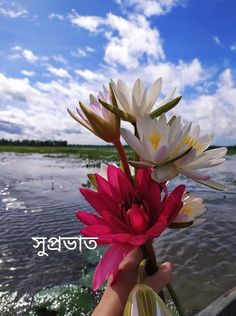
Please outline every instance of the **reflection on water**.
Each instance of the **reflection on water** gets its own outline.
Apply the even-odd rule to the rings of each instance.
[[[89,209],[87,203],[82,199],[78,189],[82,184],[87,182],[86,175],[88,171],[80,160],[72,157],[64,158],[52,158],[39,155],[28,155],[0,154],[0,289],[0,305],[1,315],[27,314],[32,294],[44,287],[66,283],[79,283],[82,268],[86,261],[86,256],[76,251],[50,252],[50,257],[38,257],[32,245],[31,236],[44,236],[48,238],[55,236],[75,236],[79,234],[80,224],[75,215],[76,209]],[[155,242],[155,246],[159,262],[170,260],[174,265],[174,285],[190,316],[207,305],[216,298],[235,285],[236,257],[236,236],[235,232],[236,220],[235,206],[236,202],[235,188],[236,172],[236,156],[232,156],[223,166],[216,167],[211,172],[214,178],[227,184],[231,190],[227,193],[218,192],[185,179],[176,180],[186,182],[188,190],[200,195],[204,198],[209,210],[204,216],[206,220],[202,225],[183,230],[168,230]]]

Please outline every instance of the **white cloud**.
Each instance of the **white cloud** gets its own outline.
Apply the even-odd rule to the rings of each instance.
[[[15,19],[16,18],[22,17],[26,17],[28,15],[28,11],[20,5],[14,1],[5,0],[1,0],[0,3],[0,15]]]
[[[210,70],[204,68],[198,58],[188,62],[180,61],[173,63],[166,59],[161,36],[158,29],[152,26],[147,18],[152,15],[163,15],[170,11],[174,6],[184,2],[171,0],[154,1],[128,0],[128,5],[133,5],[135,13],[123,17],[110,13],[104,17],[94,16],[82,16],[74,11],[68,16],[73,25],[84,29],[93,34],[104,36],[106,42],[102,44],[104,48],[104,55],[103,60],[96,69],[76,69],[73,76],[64,68],[43,63],[48,60],[47,56],[37,56],[31,51],[18,46],[13,47],[10,58],[15,59],[23,58],[31,63],[42,62],[48,71],[47,77],[48,82],[34,81],[30,82],[30,78],[34,75],[34,71],[22,70],[23,79],[11,78],[0,74],[0,101],[2,105],[0,115],[7,128],[13,127],[15,131],[22,131],[22,135],[15,135],[16,138],[37,138],[66,139],[72,143],[83,142],[93,144],[101,143],[101,141],[71,119],[66,112],[66,106],[75,107],[79,100],[88,104],[88,97],[90,93],[97,94],[103,83],[107,85],[110,78],[116,79],[121,78],[130,85],[138,77],[144,80],[145,84],[149,85],[158,77],[163,77],[163,87],[162,91],[164,95],[177,85],[178,90],[176,94],[183,94],[183,101],[171,112],[181,114],[184,119],[193,120],[200,123],[205,132],[216,132],[216,142],[220,143],[222,139],[227,139],[229,143],[233,141],[233,135],[235,135],[236,108],[234,102],[236,98],[236,83],[230,69],[226,69],[216,81]],[[85,48],[80,47],[70,54],[77,57],[87,57],[96,50],[87,45]],[[49,60],[63,63],[67,62],[62,55],[52,55]],[[63,20],[55,13],[48,18]],[[206,82],[212,83],[210,93],[207,89]],[[222,44],[216,35],[214,40],[218,45]],[[185,91],[190,88],[191,93],[186,98]],[[5,131],[4,137],[13,137]],[[124,0],[119,0],[120,4],[124,5]],[[79,139],[77,131],[82,134]]]
[[[26,70],[22,70],[21,72],[24,76],[29,77],[33,77],[36,73],[33,71]]]
[[[230,44],[230,49],[231,51],[236,52],[236,42],[234,42],[231,46]]]
[[[58,14],[53,12],[49,14],[48,17],[51,21],[52,20],[57,19],[61,21],[64,20],[64,16],[62,14]]]
[[[66,139],[72,143],[97,143],[97,139],[87,131],[70,118],[65,108],[76,106],[78,99],[87,102],[89,93],[94,92],[92,87],[82,83],[78,84],[79,83],[71,79],[68,83],[53,81],[46,83],[38,82],[33,86],[28,79],[17,79],[6,76],[0,73],[0,99],[3,106],[0,110],[1,119],[9,126],[13,126],[15,131],[21,129],[21,134],[14,134],[5,132],[1,130],[1,137],[19,139]],[[82,135],[78,142],[78,134]]]
[[[100,31],[102,25],[107,42],[105,46],[105,50],[104,61],[111,65],[121,65],[128,69],[138,68],[140,60],[144,59],[157,61],[165,58],[165,56],[159,31],[155,28],[151,27],[149,22],[144,16],[138,15],[131,15],[128,19],[115,15],[111,13],[107,14],[106,18],[102,18],[97,16],[80,16],[74,11],[72,16],[70,16],[71,22],[78,26],[86,29],[92,33]],[[77,52],[77,56],[81,57],[87,55],[84,50],[79,49]]]
[[[213,40],[217,45],[221,45],[221,42],[218,36],[213,36]]]
[[[91,53],[95,52],[95,49],[89,46],[85,46],[87,47],[84,49],[78,48],[74,51],[71,52],[71,54],[72,56],[80,58],[81,57],[86,57]]]
[[[77,73],[82,79],[75,80],[72,76],[66,81],[61,82],[54,80],[46,83],[40,81],[35,84],[30,83],[29,79],[16,79],[0,74],[0,97],[2,108],[0,111],[1,118],[16,130],[18,125],[22,132],[20,135],[4,134],[4,137],[9,138],[14,136],[16,139],[28,138],[43,139],[47,138],[56,139],[66,139],[72,143],[85,142],[83,143],[97,144],[102,142],[71,119],[66,112],[66,107],[75,108],[79,99],[87,105],[89,93],[96,94],[101,87],[102,83],[108,84],[108,78],[121,78],[130,84],[134,81],[137,74],[148,84],[161,75],[163,76],[164,87],[163,88],[165,92],[176,85],[180,86],[180,90],[184,91],[186,87],[204,84],[205,70],[197,59],[189,63],[180,62],[176,65],[170,63],[157,65],[151,65],[146,69],[140,68],[136,70],[119,72],[117,69],[105,69],[96,73],[89,70],[77,71]],[[217,80],[215,92],[196,95],[188,98],[184,95],[183,99],[177,107],[172,110],[172,114],[181,114],[184,119],[191,120],[199,123],[204,132],[214,132],[216,136],[215,141],[216,144],[222,144],[222,139],[226,139],[229,144],[233,144],[235,140],[236,130],[236,105],[234,101],[236,98],[236,83],[230,69],[225,69]],[[78,132],[82,134],[78,140]]]
[[[58,77],[63,78],[69,78],[70,76],[70,75],[66,69],[62,68],[57,68],[50,66],[46,69],[50,72],[50,73]]]
[[[107,17],[107,24],[110,28],[110,32],[107,32],[106,35],[108,42],[105,48],[105,55],[104,60],[110,65],[119,64],[129,69],[138,67],[140,59],[144,57],[157,61],[165,58],[165,56],[161,41],[159,30],[151,27],[148,21],[143,17],[139,15],[137,16],[131,16],[129,20],[109,13]]]
[[[157,16],[166,14],[172,10],[175,6],[185,4],[186,1],[182,0],[117,0],[118,5],[119,3],[124,8],[133,8],[135,11],[148,17],[150,16],[157,15]]]
[[[236,120],[236,105],[235,101],[236,95],[236,82],[233,78],[231,69],[225,69],[218,79],[216,91],[211,94],[206,94],[200,95],[193,99],[183,100],[183,105],[176,108],[177,111],[186,119],[194,121],[200,124],[204,132],[212,133],[212,131],[215,135],[214,142],[222,145],[222,139],[227,140],[229,145],[235,144],[236,126],[235,122]]]
[[[86,49],[86,51],[92,53],[96,51],[95,48],[93,48],[89,46],[87,46]]]
[[[92,81],[96,80],[97,81],[101,81],[105,82],[106,81],[106,77],[102,74],[96,73],[91,71],[87,69],[83,70],[78,70],[80,69],[76,70],[75,69],[75,73],[79,76],[83,78],[88,81]]]
[[[182,94],[186,87],[194,87],[198,84],[201,84],[206,78],[207,74],[204,70],[199,60],[195,59],[189,63],[186,63],[180,60],[178,64],[174,64],[169,62],[164,62],[153,64],[146,65],[141,73],[146,80],[146,81],[150,82],[154,81],[158,77],[163,77],[163,90],[166,94],[171,88],[177,87],[178,92]]]
[[[65,64],[67,64],[67,60],[65,59],[66,58],[61,55],[54,55],[53,57],[52,55],[52,59],[56,61],[57,62]]]
[[[81,16],[74,10],[73,9],[71,14],[69,14],[69,18],[72,24],[73,25],[83,28],[93,33],[100,31],[99,27],[104,23],[104,19],[100,17],[96,16]]]
[[[77,48],[76,51],[72,51],[71,54],[72,56],[80,58],[81,57],[86,57],[87,55],[87,51],[79,48]]]
[[[36,63],[39,59],[39,57],[37,56],[31,51],[27,49],[23,49],[23,48],[19,46],[15,46],[11,48],[12,53],[9,55],[9,59],[14,60],[23,58],[24,59],[28,62],[31,63]]]

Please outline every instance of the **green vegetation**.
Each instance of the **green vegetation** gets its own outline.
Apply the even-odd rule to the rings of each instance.
[[[22,154],[29,154],[36,153],[48,155],[69,155],[71,154],[76,155],[80,158],[84,159],[117,161],[117,153],[114,146],[108,145],[104,146],[86,145],[68,145],[66,141],[55,141],[47,140],[43,141],[37,140],[25,140],[21,141],[17,140],[16,141],[10,140],[0,139],[0,152],[12,152]],[[236,154],[236,146],[229,146],[227,154],[231,155]],[[125,150],[129,158],[133,157],[132,156],[132,149],[125,145]],[[210,149],[217,148],[216,146],[211,146]]]
[[[117,161],[117,152],[113,146],[96,146],[80,145],[76,146],[72,145],[64,146],[28,146],[4,145],[0,145],[0,152],[12,152],[22,154],[27,154],[38,153],[48,155],[54,155],[58,154],[67,155],[73,154],[74,155],[78,155],[78,157],[84,159],[104,160]],[[125,147],[125,150],[128,156],[128,157],[132,157],[132,151],[129,147]]]
[[[228,155],[232,155],[236,154],[236,146],[231,146],[227,147],[228,151],[227,149],[227,153]]]

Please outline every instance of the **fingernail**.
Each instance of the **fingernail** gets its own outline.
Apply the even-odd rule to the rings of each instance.
[[[166,262],[162,264],[166,269],[171,270],[172,270],[172,264],[170,262]]]

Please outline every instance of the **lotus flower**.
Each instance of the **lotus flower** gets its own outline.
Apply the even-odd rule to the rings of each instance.
[[[90,98],[90,106],[89,108],[84,105],[80,102],[80,108],[76,109],[79,116],[75,115],[72,111],[68,109],[69,114],[78,122],[89,130],[97,136],[105,141],[114,143],[115,141],[119,140],[120,136],[120,132],[119,128],[120,126],[119,122],[119,118],[108,110],[103,107],[99,102],[97,98],[95,98],[91,93]],[[103,91],[100,91],[98,97],[109,103],[112,103],[111,97],[109,92],[107,88],[103,85]]]
[[[83,211],[77,211],[77,218],[87,226],[81,230],[82,234],[88,237],[98,237],[97,244],[112,244],[100,261],[96,269],[93,280],[92,287],[95,291],[111,274],[115,275],[121,261],[131,250],[160,235],[172,222],[182,207],[182,197],[185,186],[180,184],[169,196],[166,190],[163,199],[161,196],[161,185],[151,179],[151,170],[147,169],[140,169],[137,174],[134,187],[121,169],[112,165],[108,165],[107,172],[107,180],[95,173],[97,190],[93,190],[85,188],[80,189],[82,194],[98,214],[97,215]]]
[[[111,81],[112,88],[116,97],[118,101],[118,105],[119,109],[126,113],[130,114],[134,119],[142,117],[146,114],[150,114],[153,108],[157,98],[160,93],[162,85],[162,78],[158,78],[147,91],[145,88],[143,82],[139,79],[136,80],[134,84],[132,91],[122,80],[118,80],[116,85],[115,81]],[[159,102],[157,106],[159,108],[171,100],[176,90],[176,87],[171,92],[166,98]],[[176,104],[180,101],[179,97],[177,101],[176,99]]]
[[[136,167],[154,167],[152,178],[159,182],[167,181],[173,179],[180,173],[195,180],[220,190],[226,187],[211,180],[209,175],[200,173],[196,170],[211,167],[218,165],[224,162],[223,156],[226,154],[227,149],[223,147],[206,151],[212,139],[212,135],[208,135],[200,136],[200,129],[199,125],[193,126],[191,122],[182,126],[180,117],[175,118],[171,123],[168,123],[165,115],[163,114],[158,119],[154,120],[147,116],[137,120],[137,127],[139,138],[133,135],[129,130],[121,129],[121,134],[126,141],[140,157],[142,161],[131,161],[130,163]]]
[[[203,203],[203,199],[199,197],[194,196],[187,192],[185,192],[182,197],[183,205],[180,211],[172,223],[171,226],[176,227],[184,227],[192,225],[193,223],[197,223],[199,221],[198,217],[205,213],[207,209],[206,205]]]

